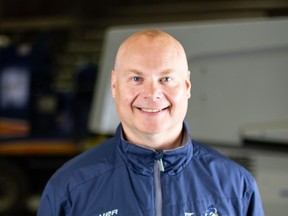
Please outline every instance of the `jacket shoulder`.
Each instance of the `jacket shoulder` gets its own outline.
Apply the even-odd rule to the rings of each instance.
[[[119,158],[116,153],[116,147],[115,138],[112,138],[82,153],[65,163],[62,167],[58,169],[50,179],[48,183],[62,190],[59,191],[71,191],[77,186],[89,181],[95,180],[99,177],[111,171],[116,169],[123,164]]]
[[[229,172],[230,175],[234,175],[241,176],[245,178],[250,181],[254,181],[254,178],[251,173],[248,169],[234,159],[231,158],[226,155],[223,154],[211,147],[207,145],[194,141],[193,142],[194,150],[193,154],[195,160],[206,164],[207,167],[219,175],[225,175]]]

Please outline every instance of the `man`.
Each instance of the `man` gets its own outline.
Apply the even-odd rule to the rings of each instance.
[[[236,216],[264,216],[260,197],[255,180],[248,171],[210,148],[191,140],[188,127],[184,121],[190,96],[190,74],[184,49],[178,41],[166,33],[156,30],[143,30],[132,35],[122,43],[118,51],[111,80],[112,95],[116,103],[116,109],[121,123],[117,129],[115,137],[89,150],[67,163],[54,174],[48,183],[43,194],[37,216],[58,216],[62,215],[77,216],[106,216],[111,215],[136,216],[205,216],[219,216],[223,215]]]

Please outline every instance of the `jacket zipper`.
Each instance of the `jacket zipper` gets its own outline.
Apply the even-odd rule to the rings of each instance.
[[[165,171],[164,170],[163,162],[161,157],[160,159],[155,161],[154,168],[154,175],[155,193],[155,215],[158,216],[162,216],[162,196],[161,179],[161,172]]]

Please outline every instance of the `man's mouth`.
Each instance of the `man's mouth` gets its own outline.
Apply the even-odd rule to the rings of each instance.
[[[167,109],[169,107],[166,107],[162,109],[157,109],[145,108],[137,107],[138,109],[144,112],[151,113],[155,113],[160,112]]]
[[[160,112],[162,109],[151,109],[145,108],[141,108],[142,111],[152,113]]]

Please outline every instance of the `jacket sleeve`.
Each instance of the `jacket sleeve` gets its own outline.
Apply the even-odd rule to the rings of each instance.
[[[246,212],[245,216],[265,216],[262,204],[262,202],[258,187],[255,180],[254,181],[252,187],[252,191],[250,194],[249,198],[246,200],[247,202],[245,206],[246,206],[246,211],[243,212]]]
[[[66,198],[61,197],[51,185],[49,181],[45,188],[40,201],[39,207],[37,212],[37,216],[63,216],[67,215],[67,203],[65,199]]]

